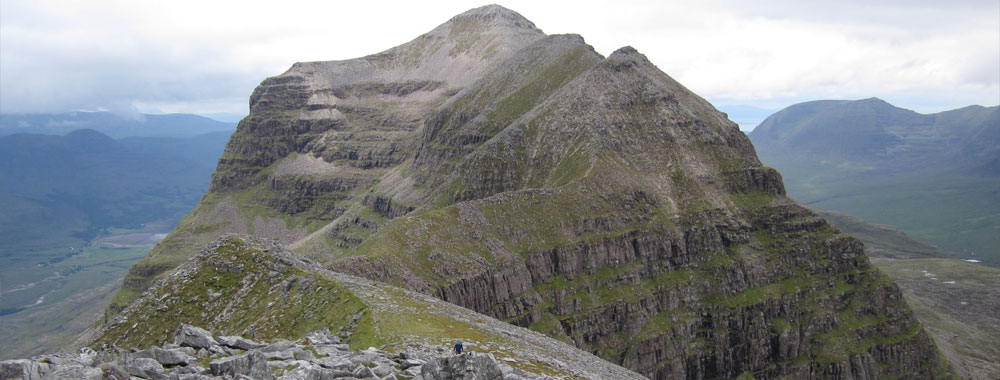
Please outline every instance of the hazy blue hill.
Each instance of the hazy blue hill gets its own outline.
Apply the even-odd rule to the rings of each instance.
[[[174,157],[185,160],[192,164],[197,166],[197,170],[202,170],[208,177],[214,169],[218,159],[230,136],[233,131],[218,131],[190,137],[169,138],[155,137],[128,137],[117,140],[130,150],[163,157]]]
[[[64,136],[20,134],[0,138],[0,160],[5,163],[0,168],[0,194],[39,213],[15,214],[4,212],[0,217],[4,222],[0,238],[4,243],[0,253],[6,254],[8,250],[21,246],[22,237],[70,233],[85,240],[94,236],[100,229],[113,226],[133,226],[157,219],[177,219],[189,210],[205,190],[212,167],[200,162],[155,151],[133,150],[95,130],[79,130]],[[37,218],[37,223],[24,223]]]
[[[1000,264],[1000,181],[1000,107],[971,106],[934,114],[921,114],[894,106],[877,98],[855,101],[816,101],[793,105],[769,117],[749,135],[761,160],[781,172],[790,195],[801,202],[855,216],[878,223],[898,226],[911,235],[926,240],[963,257],[972,255],[994,264]]]
[[[55,135],[63,135],[75,130],[84,129],[93,129],[114,138],[134,136],[157,137],[191,137],[210,132],[226,131],[231,133],[235,128],[235,123],[222,122],[196,115],[186,114],[165,114],[159,115],[139,114],[124,116],[108,112],[73,112],[57,114],[0,114],[0,136],[22,133],[29,133]]]

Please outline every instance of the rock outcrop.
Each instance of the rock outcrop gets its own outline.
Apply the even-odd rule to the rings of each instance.
[[[197,251],[194,247],[227,232],[256,232],[288,243],[296,252],[332,269],[422,292],[517,325],[531,328],[657,379],[753,376],[811,378],[949,378],[949,368],[907,308],[896,287],[869,264],[860,244],[787,198],[778,171],[762,166],[748,138],[726,116],[654,66],[636,50],[627,46],[604,58],[575,34],[547,36],[518,14],[494,5],[466,12],[413,41],[379,54],[348,61],[301,63],[261,84],[251,97],[251,113],[240,124],[220,162],[205,200],[128,275],[119,301],[129,300]],[[263,326],[240,326],[245,337],[288,319],[275,313]],[[342,329],[353,316],[364,326],[363,306],[333,324]],[[108,323],[127,326],[116,313],[124,301],[109,309]],[[267,279],[270,294],[284,288]]]
[[[421,344],[408,344],[393,352],[372,348],[351,351],[346,345],[333,343],[331,338],[319,343],[307,338],[302,341],[278,341],[245,350],[242,345],[228,343],[216,344],[211,334],[200,334],[206,330],[183,324],[176,336],[176,341],[208,345],[203,347],[184,346],[176,344],[150,347],[144,350],[125,350],[113,347],[106,347],[96,352],[88,348],[82,349],[78,355],[61,354],[40,356],[32,359],[9,360],[0,362],[0,378],[30,380],[59,379],[112,379],[116,380],[145,379],[206,380],[210,379],[299,380],[326,379],[382,379],[469,380],[476,379],[491,380],[552,379],[548,376],[519,369],[498,361],[491,354],[477,353],[450,354],[442,348]],[[190,331],[198,331],[200,336],[211,340],[190,341]],[[238,337],[220,338],[219,342],[247,342],[244,338]],[[309,335],[323,334],[321,330]]]

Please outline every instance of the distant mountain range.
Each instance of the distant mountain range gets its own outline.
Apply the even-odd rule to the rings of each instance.
[[[72,131],[82,129],[92,129],[114,138],[131,137],[191,137],[211,132],[232,132],[235,128],[235,123],[223,122],[192,114],[163,114],[157,115],[145,114],[121,115],[109,112],[74,112],[54,114],[0,114],[0,136],[22,133],[29,133],[55,135],[64,135]]]
[[[87,241],[102,229],[113,226],[126,227],[160,219],[177,220],[195,204],[207,188],[209,177],[229,135],[225,132],[215,132],[193,137],[155,137],[129,138],[117,141],[102,133],[88,129],[75,131],[63,136],[31,134],[18,134],[0,137],[0,160],[5,163],[0,168],[0,196],[8,206],[0,215],[0,255],[7,255],[10,250],[33,245],[36,239],[64,233]]]
[[[1000,264],[1000,177],[1000,108],[974,106],[933,114],[921,114],[894,106],[877,98],[855,101],[815,101],[793,105],[767,118],[750,135],[761,161],[781,171],[790,196],[803,203],[841,212],[878,223],[898,226],[909,234],[936,244],[957,255]]]

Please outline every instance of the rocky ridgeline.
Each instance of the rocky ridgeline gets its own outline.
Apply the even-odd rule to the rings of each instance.
[[[346,344],[341,344],[342,336],[333,335],[327,330],[314,331],[298,342],[280,340],[270,343],[257,342],[237,336],[214,336],[206,330],[183,324],[175,336],[174,343],[142,350],[125,350],[115,347],[106,347],[97,352],[85,347],[77,355],[67,354],[44,355],[31,359],[6,360],[2,362],[2,379],[40,380],[45,379],[109,379],[120,380],[137,379],[178,380],[219,379],[307,379],[311,380],[342,379],[487,379],[491,380],[552,379],[547,376],[532,373],[497,362],[491,354],[470,352],[454,355],[445,347],[413,343],[406,345],[405,351],[393,353],[373,348],[351,351]]]

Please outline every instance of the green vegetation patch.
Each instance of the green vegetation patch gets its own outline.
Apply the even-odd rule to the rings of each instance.
[[[221,335],[239,335],[263,340],[280,338],[296,339],[311,331],[326,328],[337,331],[347,327],[355,316],[364,313],[366,307],[357,297],[329,279],[280,263],[273,256],[260,252],[261,248],[237,238],[229,238],[211,255],[199,258],[201,265],[186,279],[173,281],[150,296],[138,300],[131,312],[124,315],[130,317],[108,329],[94,344],[112,343],[124,347],[146,347],[171,341],[180,324],[185,323],[203,327]],[[364,329],[367,320],[361,319],[358,329]]]

